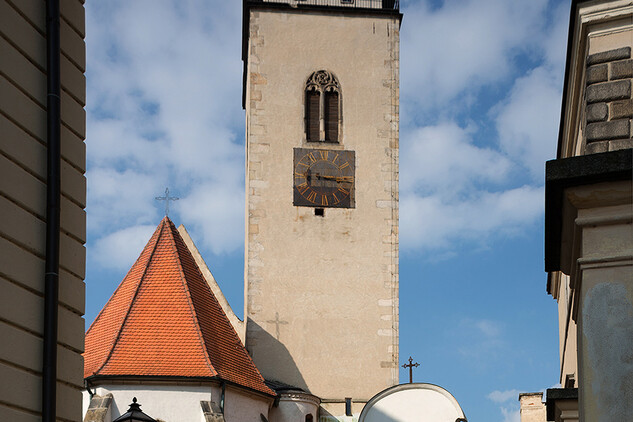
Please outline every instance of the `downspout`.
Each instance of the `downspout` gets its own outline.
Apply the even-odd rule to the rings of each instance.
[[[43,354],[42,381],[42,422],[55,422],[56,418],[57,343],[58,319],[59,262],[60,216],[60,200],[61,184],[60,179],[61,155],[60,128],[61,124],[60,99],[60,10],[59,0],[46,0],[47,99],[47,183],[45,272]]]

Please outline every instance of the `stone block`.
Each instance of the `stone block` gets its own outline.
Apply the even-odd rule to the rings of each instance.
[[[8,407],[0,404],[0,421],[23,422],[41,422],[42,418],[39,415]]]
[[[61,115],[62,123],[66,124],[71,130],[82,138],[85,138],[86,122],[86,114],[82,104],[70,95],[66,91],[62,90],[61,95]]]
[[[631,59],[610,63],[610,80],[629,78],[633,78],[633,60]]]
[[[594,103],[604,101],[608,101],[626,99],[631,97],[631,80],[619,80],[621,81],[616,81],[596,84],[588,86],[586,92],[587,103]]]
[[[10,325],[6,324],[0,322],[0,338],[12,339],[10,342],[6,342],[0,346],[0,360],[13,363],[13,364],[34,372],[41,372],[42,358],[42,338],[29,332]],[[83,384],[83,359],[81,355],[62,346],[58,346],[58,379],[69,384],[74,384],[76,388],[81,388]]]
[[[262,74],[254,72],[251,72],[250,76],[251,78],[251,84],[257,85],[258,84],[264,85],[267,84],[267,79]]]
[[[104,408],[99,408],[95,409],[89,409],[86,413],[85,418],[84,416],[83,422],[107,422],[106,419],[108,409]]]
[[[60,267],[65,270],[81,279],[85,279],[85,256],[86,258],[85,248],[82,243],[64,233],[60,237]]]
[[[0,38],[0,55],[4,58],[0,63],[0,70],[3,74],[23,91],[36,100],[40,106],[46,107],[46,75],[16,48],[3,38]]]
[[[61,188],[62,194],[83,208],[86,206],[86,179],[82,171],[77,170],[74,166],[62,159],[61,168]]]
[[[3,217],[0,221],[0,234],[9,240],[14,239],[16,244],[40,256],[44,256],[45,230],[45,226],[43,222],[32,214],[22,208],[4,197],[0,195],[0,213]]]
[[[16,8],[22,16],[26,17],[30,22],[42,32],[46,32],[46,10],[36,1],[23,1],[14,3],[14,8]]]
[[[609,149],[609,141],[597,141],[599,142],[594,142],[586,144],[585,153],[586,155],[598,153],[607,152]]]
[[[85,323],[84,318],[60,306],[58,310],[58,342],[65,345],[74,350],[82,353],[84,349],[84,343]]]
[[[82,36],[85,36],[85,13],[84,8],[83,1],[64,1],[60,2],[60,6],[61,14],[64,18],[72,27],[76,31]]]
[[[0,268],[2,268],[3,276],[34,291],[43,292],[44,266],[44,260],[25,249],[20,247],[14,243],[0,237],[0,250],[3,252],[0,255]],[[59,298],[61,303],[78,313],[83,314],[85,303],[85,285],[81,279],[76,277],[65,271],[60,271],[60,277]]]
[[[46,211],[46,186],[38,179],[34,177],[16,164],[0,154],[0,193],[4,196],[19,204],[25,209],[41,218],[45,217]]]
[[[606,122],[591,123],[587,125],[586,131],[587,141],[589,142],[594,141],[627,138],[630,136],[630,123],[628,119],[620,119]]]
[[[633,99],[627,99],[629,100],[624,100],[612,102],[610,106],[610,119],[631,118],[633,117]]]
[[[0,25],[4,37],[11,40],[16,43],[18,48],[31,60],[39,65],[44,69],[46,65],[46,42],[44,36],[35,28],[20,14],[26,11],[17,12],[6,0],[0,3]],[[40,10],[42,5],[35,5],[35,7],[39,6]]]
[[[587,57],[587,66],[591,65],[613,61],[618,60],[631,58],[631,47],[625,47],[617,49],[610,50],[603,52],[593,54]]]
[[[78,101],[81,106],[85,106],[86,102],[86,88],[85,77],[82,71],[74,63],[69,60],[66,56],[62,55],[60,60],[61,72],[61,84],[62,88]]]
[[[0,78],[0,92],[3,92],[0,96],[0,109],[7,117],[23,127],[27,128],[34,136],[43,141],[46,139],[46,113],[44,109],[16,87],[4,78]],[[0,8],[0,16],[1,14],[1,6]]]
[[[205,422],[224,422],[224,416],[219,406],[215,402],[209,401],[201,401],[200,403],[203,413]]]
[[[112,394],[108,394],[104,396],[100,396],[96,395],[92,397],[90,402],[89,407],[84,418],[83,422],[106,422],[112,419],[108,419],[111,403],[113,398]]]
[[[586,84],[588,85],[600,82],[605,82],[608,78],[608,64],[603,64],[591,66],[587,68],[586,79]]]
[[[609,151],[613,151],[625,149],[629,149],[633,148],[633,138],[628,138],[630,139],[625,139],[613,140],[609,142]]]
[[[81,35],[78,34],[68,23],[68,22],[62,19],[60,22],[60,45],[62,53],[68,57],[71,61],[75,63],[82,72],[85,72],[86,54],[85,43]]]
[[[607,120],[608,114],[608,107],[606,103],[602,102],[588,105],[586,111],[587,121],[588,123]]]

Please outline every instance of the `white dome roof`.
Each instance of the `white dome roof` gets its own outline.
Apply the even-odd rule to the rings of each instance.
[[[401,384],[382,391],[369,400],[361,412],[359,422],[447,422],[466,421],[465,415],[457,401],[450,393],[441,387],[432,384],[420,383],[412,383],[408,384]]]

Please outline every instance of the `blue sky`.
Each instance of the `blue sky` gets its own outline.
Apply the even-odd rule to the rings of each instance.
[[[555,158],[569,9],[569,0],[466,0],[422,1],[402,0],[401,56],[400,281],[400,359],[403,364],[410,355],[422,365],[414,373],[415,381],[437,383],[455,394],[470,421],[518,421],[518,393],[547,389],[559,381],[556,301],[546,294],[543,258],[544,161]],[[132,1],[87,2],[87,140],[88,162],[87,324],[91,323],[138,255],[164,213],[164,205],[153,200],[168,188],[181,199],[171,206],[170,218],[187,228],[236,313],[243,314],[244,113],[241,107],[241,2],[237,1]],[[400,381],[408,380],[403,368]]]

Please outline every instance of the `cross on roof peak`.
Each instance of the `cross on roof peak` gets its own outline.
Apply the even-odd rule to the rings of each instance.
[[[159,196],[155,197],[155,200],[161,201],[165,201],[165,216],[168,217],[169,209],[169,202],[172,201],[176,201],[180,199],[181,198],[169,196],[169,188],[165,188],[165,195],[163,196]]]
[[[420,365],[417,362],[413,363],[413,360],[411,356],[410,356],[408,360],[409,363],[407,364],[403,364],[402,367],[406,369],[407,367],[409,370],[409,383],[412,383],[412,373],[413,367],[417,367]]]

